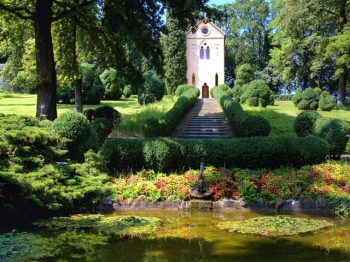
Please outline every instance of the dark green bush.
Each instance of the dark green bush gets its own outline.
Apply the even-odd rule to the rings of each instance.
[[[302,93],[302,99],[308,101],[310,104],[310,102],[315,100],[316,98],[317,100],[317,96],[313,88],[309,87],[310,88],[306,88]]]
[[[310,104],[310,110],[317,110],[318,108],[318,101],[312,101]]]
[[[295,107],[297,107],[299,103],[302,99],[302,90],[301,88],[297,88],[295,93],[292,97],[292,100]]]
[[[248,102],[250,106],[259,106],[265,107],[273,102],[271,102],[270,90],[269,88],[263,80],[259,79],[250,82],[246,90],[246,95]]]
[[[138,90],[138,101],[141,105],[155,102],[156,101],[160,101],[163,97],[165,93],[165,85],[164,83],[156,73],[155,71],[147,71],[143,76],[145,82]]]
[[[57,93],[57,98],[59,101],[60,102],[64,104],[70,104],[74,103],[74,99],[75,95],[74,90],[70,85],[64,84],[62,85],[58,85],[56,93]]]
[[[194,86],[183,84],[185,85],[180,85],[176,88],[175,93],[176,96],[180,96],[185,92],[194,87]]]
[[[318,99],[319,99],[322,92],[322,89],[318,87],[314,88],[314,91]]]
[[[93,65],[84,63],[81,68],[82,80],[83,105],[84,104],[100,104],[100,102],[104,95],[105,89],[95,68]]]
[[[244,93],[244,92],[248,85],[238,86],[240,85],[235,85],[232,89],[232,95],[233,99],[237,102],[241,102],[241,97]],[[212,89],[211,90],[212,92]]]
[[[111,122],[105,118],[95,118],[92,123],[91,126],[95,132],[97,136],[99,143],[99,145],[102,145],[105,140],[109,135],[112,131],[112,129],[113,127]]]
[[[294,129],[297,135],[297,136],[302,137],[307,136],[312,134],[312,132],[313,126],[317,119],[321,117],[321,116],[318,112],[314,111],[307,110],[300,113],[295,120],[294,125]]]
[[[112,125],[117,124],[119,123],[121,119],[121,115],[117,110],[110,106],[104,105],[106,106],[101,106],[97,108],[94,110],[93,119],[100,118],[104,118],[110,121]]]
[[[240,137],[255,136],[267,136],[270,130],[270,126],[268,122],[264,119],[259,117],[252,116],[248,114],[244,111],[239,103],[235,101],[222,90],[216,87],[215,86],[212,90],[214,97],[220,104],[230,123],[233,127],[236,136]],[[255,126],[249,126],[253,124]]]
[[[298,104],[297,106],[299,110],[309,110],[310,108],[309,103],[305,100],[301,100]]]
[[[85,115],[88,120],[89,121],[91,122],[93,118],[93,116],[95,112],[95,110],[93,109],[88,109],[84,110],[83,114]]]
[[[161,138],[135,139],[107,139],[98,153],[108,165],[111,173],[131,168],[135,170],[142,168],[152,168],[160,172],[165,172],[171,170],[194,167],[198,166],[200,162],[204,162],[205,165],[222,166],[229,168],[274,168],[282,166],[292,166],[299,167],[303,165],[309,165],[323,162],[329,153],[329,144],[322,138],[311,136],[301,138],[284,136],[273,136],[269,137],[262,137],[240,138],[228,140],[224,139],[215,140],[207,139],[183,139]]]
[[[236,76],[236,80],[234,82],[234,86],[244,86],[242,85],[247,84],[250,82],[254,79],[254,72],[252,66],[249,64],[243,64],[237,68]]]
[[[346,133],[342,125],[340,120],[325,118],[318,118],[314,124],[312,131],[313,135],[321,137],[325,139],[329,143],[330,147],[330,155],[334,158],[339,158],[344,151],[346,147],[347,142]]]
[[[83,155],[87,150],[92,149],[97,150],[98,142],[93,132],[87,119],[83,114],[69,111],[62,114],[56,119],[53,122],[49,130],[52,135],[62,138],[67,138],[71,141],[68,145],[69,155],[72,159],[82,160]]]
[[[175,127],[182,118],[185,112],[187,112],[193,105],[197,100],[198,95],[199,97],[199,89],[192,87],[192,88],[183,93],[178,99],[171,110],[170,110],[156,123],[156,119],[151,119],[146,121],[142,129],[144,137],[150,137],[169,136]]]
[[[323,91],[320,96],[319,104],[319,108],[323,111],[330,111],[334,108],[336,104],[335,100],[327,91]]]
[[[125,86],[123,90],[123,94],[126,99],[130,98],[132,94],[132,89],[130,85],[126,85],[128,86]]]
[[[123,93],[124,85],[119,76],[118,75],[116,70],[112,68],[111,68],[104,70],[104,71],[100,76],[101,81],[105,88],[104,97],[104,99],[111,100],[116,100],[120,99]]]

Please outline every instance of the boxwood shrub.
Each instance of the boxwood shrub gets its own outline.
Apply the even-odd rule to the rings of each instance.
[[[200,93],[198,88],[192,87],[182,94],[178,99],[174,105],[172,109],[171,109],[158,121],[155,119],[147,119],[142,129],[144,137],[152,137],[165,136],[169,136],[175,127],[179,122],[182,118],[185,113],[191,108],[196,101]]]
[[[234,100],[229,96],[221,89],[217,87],[212,88],[212,93],[214,97],[220,104],[223,110],[229,121],[233,127],[236,137],[268,136],[270,130],[270,125],[268,121],[262,117],[254,116],[250,115],[244,111],[239,103]]]
[[[276,136],[271,136],[267,137],[258,137],[231,139],[221,139],[217,140],[205,139],[152,138],[142,139],[107,139],[98,153],[106,163],[108,168],[112,174],[119,171],[132,168],[136,170],[141,168],[152,169],[159,172],[168,172],[172,170],[181,170],[184,168],[197,168],[202,161],[206,165],[219,166],[257,169],[255,168],[276,168],[282,166],[292,166],[299,167],[303,165],[309,165],[323,162],[329,154],[329,145],[325,139],[313,136],[302,137]]]

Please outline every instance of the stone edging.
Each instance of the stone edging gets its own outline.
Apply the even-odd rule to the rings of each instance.
[[[331,212],[333,207],[332,203],[328,203],[322,196],[315,201],[309,198],[302,198],[297,201],[293,200],[286,200],[278,199],[273,203],[266,203],[261,199],[257,202],[252,202],[241,200],[226,199],[219,201],[195,200],[175,202],[167,201],[162,202],[156,201],[148,201],[143,197],[141,196],[136,199],[131,198],[118,202],[114,202],[108,198],[101,203],[101,209],[117,210],[124,209],[167,209],[190,210],[213,210],[217,211],[222,210],[248,210],[271,211],[295,211],[318,212]]]

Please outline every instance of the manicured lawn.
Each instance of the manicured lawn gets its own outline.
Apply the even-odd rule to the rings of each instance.
[[[128,99],[123,99],[116,101],[101,101],[101,105],[84,105],[84,109],[95,108],[104,105],[112,106],[122,114],[123,120],[117,129],[113,131],[112,136],[125,137],[142,137],[141,130],[142,125],[147,118],[153,117],[158,119],[174,105],[176,98],[167,96],[161,101],[153,105],[141,106],[137,100],[137,96],[133,96]],[[285,135],[296,136],[294,129],[294,120],[301,111],[296,108],[291,101],[275,101],[275,105],[264,108],[259,107],[253,108],[246,105],[242,105],[244,110],[251,114],[260,115],[267,119],[271,126],[271,130],[270,135]],[[0,91],[0,113],[9,114],[17,114],[34,116],[36,111],[36,95],[22,94],[10,94]],[[343,119],[350,122],[350,115],[349,111],[341,110],[333,110],[330,112],[318,111],[323,117]],[[57,104],[58,116],[66,111],[74,109],[74,104]]]
[[[0,91],[0,113],[7,114],[15,114],[35,116],[36,108],[36,95],[24,94],[7,94]],[[117,110],[123,114],[133,114],[143,107],[137,102],[137,97],[134,96],[128,99],[123,99],[116,101],[110,101],[108,100],[102,101],[100,105],[84,105],[84,109],[95,108],[104,105],[112,106]],[[74,104],[58,104],[57,106],[58,116],[68,110],[74,110]]]

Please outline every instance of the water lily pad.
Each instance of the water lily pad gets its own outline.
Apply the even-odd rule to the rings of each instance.
[[[78,215],[80,214],[67,217],[55,217],[49,220],[40,220],[33,223],[33,225],[40,226],[45,226],[50,228],[65,229],[74,229],[91,228],[92,230],[96,230],[103,233],[116,235],[129,236],[139,236],[143,235],[154,234],[157,228],[161,226],[162,221],[158,218],[150,217],[143,218],[135,216],[124,216],[106,217],[102,215]]]
[[[48,239],[44,238],[39,235],[31,233],[23,232],[17,232],[14,234],[11,233],[0,235],[0,261],[9,261],[7,262],[16,261],[30,261],[54,256],[56,252],[57,244],[52,239]]]
[[[265,217],[254,218],[240,221],[228,221],[222,222],[217,225],[220,229],[224,229],[230,232],[257,234],[267,236],[294,235],[301,233],[305,233],[315,231],[327,227],[333,226],[333,223],[323,220],[317,220],[302,218],[294,218],[286,216],[278,216],[274,217],[269,216]]]

